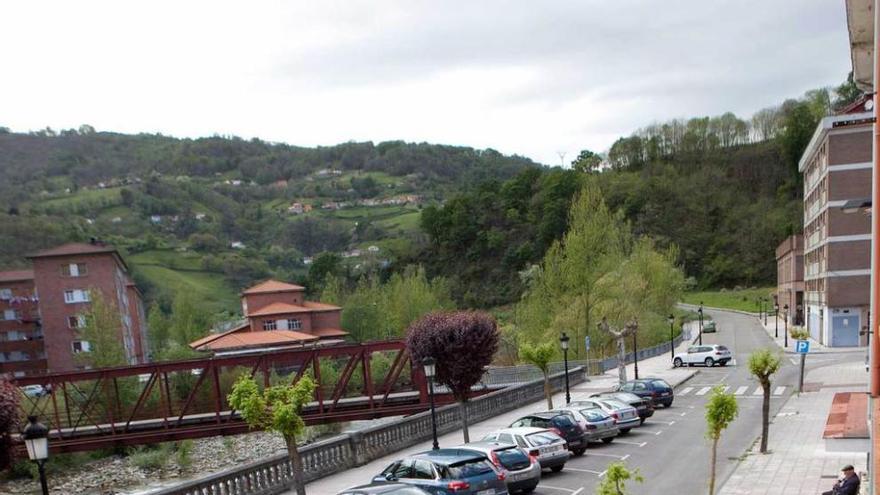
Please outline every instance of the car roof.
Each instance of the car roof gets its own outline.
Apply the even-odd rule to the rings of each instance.
[[[415,486],[403,483],[375,482],[367,484],[350,487],[340,492],[341,493],[355,493],[380,494],[405,488],[412,488]]]
[[[544,419],[548,419],[560,415],[560,411],[556,410],[551,411],[537,412],[523,416],[520,419],[531,417],[535,417]]]
[[[447,465],[461,462],[465,462],[475,460],[481,460],[485,458],[484,454],[477,453],[471,450],[467,450],[459,448],[443,448],[445,449],[431,450],[408,456],[414,458],[427,459],[435,463]]]
[[[491,450],[500,450],[512,447],[517,447],[514,444],[506,442],[501,442],[489,440],[484,440],[482,441],[472,442],[465,444],[460,445],[455,448],[462,449],[468,449]]]
[[[547,432],[551,431],[545,428],[535,427],[511,427],[507,428],[504,428],[493,431],[492,433],[505,433],[512,434],[527,435],[539,432]]]

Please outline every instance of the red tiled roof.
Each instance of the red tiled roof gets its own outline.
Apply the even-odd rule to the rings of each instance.
[[[225,332],[219,333],[213,333],[199,339],[190,343],[189,346],[194,349],[219,338],[232,333],[249,328],[250,324],[246,322],[241,325]]]
[[[319,329],[312,329],[311,333],[319,337],[338,337],[347,336],[349,333],[340,329],[332,328],[321,328]]]
[[[337,306],[329,304],[319,302],[311,301],[304,301],[303,306],[309,309],[319,311],[324,311],[341,310],[341,308]]]
[[[313,310],[306,307],[288,303],[280,302],[275,302],[252,312],[248,313],[247,317],[263,316],[283,314],[294,313],[301,313],[310,312]]]
[[[29,280],[33,280],[34,276],[33,270],[11,270],[7,271],[0,271],[0,282],[8,282]]]
[[[317,336],[299,332],[286,330],[274,330],[272,331],[247,331],[237,332],[233,331],[222,334],[210,341],[200,345],[196,345],[199,341],[191,343],[191,347],[198,350],[225,350],[239,348],[276,346],[281,345],[295,345],[318,340]]]
[[[278,281],[273,279],[270,279],[253,286],[242,292],[243,295],[250,294],[281,292],[302,291],[306,289],[301,286]]]
[[[62,256],[81,254],[116,253],[116,249],[112,246],[101,244],[77,243],[68,243],[57,247],[39,251],[28,256],[30,258]]]

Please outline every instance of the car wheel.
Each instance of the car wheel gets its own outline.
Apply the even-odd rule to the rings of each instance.
[[[714,367],[714,361],[711,357],[707,357],[704,362],[705,366],[708,367]]]
[[[722,366],[723,367],[727,365],[727,361],[723,361],[719,363],[721,367]]]
[[[641,418],[640,421],[640,425],[643,425],[644,424],[646,419],[645,418]]]
[[[621,430],[620,428],[620,433],[623,434],[628,434],[630,432],[631,428],[622,428]]]
[[[563,465],[553,466],[551,469],[552,472],[557,473],[562,471],[564,467],[564,463]]]
[[[528,494],[533,493],[536,487],[530,487],[522,490],[521,493],[526,494]]]
[[[606,437],[601,440],[606,444],[609,444],[613,442],[614,438],[615,437]]]
[[[673,367],[677,368],[682,366],[683,363],[681,358],[675,358],[673,362]]]
[[[579,449],[572,450],[572,452],[574,455],[574,456],[578,457],[582,456],[585,452],[586,449],[584,448],[577,448]]]

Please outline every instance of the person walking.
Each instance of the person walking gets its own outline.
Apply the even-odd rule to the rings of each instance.
[[[823,492],[823,495],[858,495],[860,487],[860,480],[852,465],[847,465],[842,468],[843,476],[840,480],[837,481],[830,491]]]

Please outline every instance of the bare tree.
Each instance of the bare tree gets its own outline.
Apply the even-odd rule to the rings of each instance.
[[[625,357],[626,359],[626,348],[625,343],[627,338],[638,331],[638,323],[636,319],[631,320],[625,324],[623,330],[618,330],[611,327],[607,321],[604,317],[598,325],[599,330],[611,335],[616,341],[618,353],[618,362],[619,380],[621,385],[627,381],[626,366]]]

